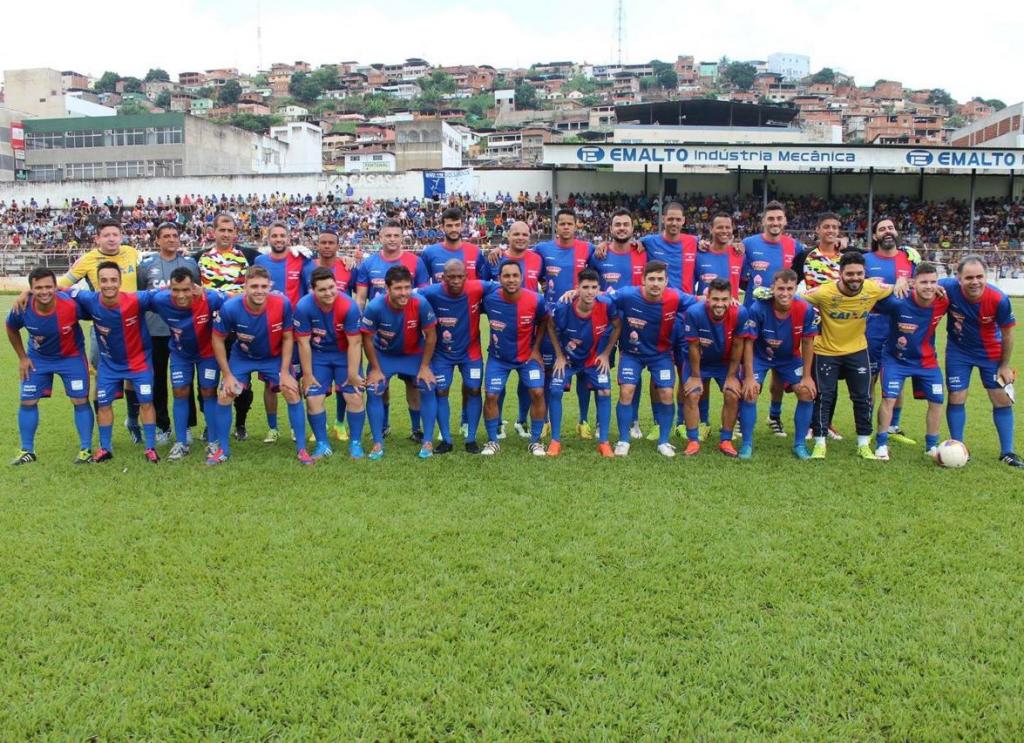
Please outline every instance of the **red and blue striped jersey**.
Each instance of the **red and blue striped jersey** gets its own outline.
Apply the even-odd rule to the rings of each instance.
[[[436,353],[453,362],[473,361],[482,360],[480,336],[480,318],[482,301],[484,296],[500,289],[500,285],[496,282],[473,280],[466,280],[462,294],[455,296],[451,295],[443,284],[433,284],[421,290],[420,294],[430,303],[436,317],[438,327]]]
[[[749,307],[754,301],[754,290],[762,286],[770,286],[775,273],[780,270],[792,268],[793,262],[797,254],[806,251],[806,247],[798,240],[788,235],[782,235],[777,243],[767,240],[762,233],[743,239],[744,255],[740,278],[746,282],[745,290],[744,305]]]
[[[949,302],[947,328],[949,345],[965,354],[990,361],[999,361],[1002,353],[1002,329],[1015,326],[1015,318],[1009,297],[994,285],[988,284],[979,302],[970,301],[964,294],[956,278],[948,278],[938,281],[946,291]]]
[[[170,330],[170,350],[172,355],[183,361],[192,363],[213,358],[212,335],[215,315],[227,299],[226,295],[218,291],[204,290],[202,294],[193,297],[191,306],[182,308],[175,305],[170,291],[164,290],[155,293],[152,299],[153,311],[162,318]]]
[[[255,311],[246,301],[244,295],[233,297],[224,302],[215,322],[213,332],[222,338],[234,333],[237,340],[232,348],[232,353],[238,353],[250,360],[261,361],[281,358],[284,333],[292,331],[293,315],[291,303],[283,294],[269,293],[262,311]]]
[[[345,265],[344,261],[336,259],[329,268],[332,269],[336,284],[339,292],[343,292],[351,296],[354,295],[355,285],[355,270],[349,270]],[[306,287],[308,292],[312,293],[312,274],[315,269],[321,267],[318,261],[309,261],[303,269],[303,282]]]
[[[693,270],[698,248],[698,241],[695,236],[681,233],[679,241],[669,241],[661,234],[643,236],[641,240],[647,255],[647,260],[657,260],[667,263],[667,279],[668,287],[680,291],[691,293],[687,287],[693,288]]]
[[[454,250],[449,249],[442,243],[438,243],[427,246],[420,255],[428,273],[434,283],[440,283],[444,270],[445,263],[452,259],[459,259],[465,264],[467,280],[474,280],[480,278],[479,269],[481,262],[480,250],[478,246],[467,242],[463,242]]]
[[[552,319],[559,342],[569,362],[576,367],[593,367],[596,363],[596,357],[607,349],[613,329],[612,321],[616,314],[614,303],[608,296],[598,296],[592,311],[588,316],[581,316],[578,310],[579,298],[571,303],[557,302],[552,313]]]
[[[435,326],[437,321],[429,302],[421,296],[412,295],[404,307],[393,307],[386,294],[382,294],[367,304],[361,323],[361,332],[365,335],[372,336],[373,347],[380,353],[392,356],[422,354],[424,349],[424,331]]]
[[[643,361],[649,361],[662,357],[672,350],[673,334],[677,319],[696,301],[693,296],[667,287],[658,301],[650,301],[645,298],[641,287],[627,287],[616,292],[613,298],[616,311],[622,323],[619,347],[622,352],[636,357]]]
[[[151,340],[144,317],[145,312],[152,309],[152,294],[148,292],[135,293],[121,292],[115,305],[109,306],[102,302],[100,292],[80,291],[73,295],[85,317],[91,318],[98,339],[101,362],[113,371],[122,372],[137,372],[149,370],[151,363]]]
[[[690,344],[695,342],[699,344],[701,359],[701,368],[727,368],[736,340],[755,337],[749,325],[747,307],[730,305],[722,319],[717,321],[712,317],[710,309],[706,302],[702,301],[686,309],[682,337],[681,352]],[[687,358],[685,353],[680,353],[679,359]]]
[[[523,278],[522,288],[534,292],[538,292],[540,279],[543,267],[543,260],[539,254],[532,249],[527,251],[519,258],[513,260],[519,265]],[[481,261],[477,268],[480,280],[498,280],[500,275],[500,264],[509,259],[507,249],[501,251],[499,263],[493,265],[488,261]]]
[[[367,301],[371,300],[386,292],[385,275],[390,268],[401,265],[406,267],[412,275],[414,288],[426,287],[430,282],[430,278],[422,259],[414,253],[403,250],[397,259],[392,261],[386,260],[379,252],[369,256],[358,266],[356,274],[357,287],[367,287]]]
[[[296,306],[292,316],[295,336],[309,337],[313,355],[346,355],[349,347],[349,337],[360,333],[361,316],[356,302],[349,296],[339,293],[330,308],[324,309],[312,294],[303,297]]]
[[[9,313],[6,320],[7,327],[15,331],[25,328],[28,335],[26,350],[28,357],[33,360],[50,360],[83,356],[85,352],[84,337],[79,322],[83,316],[76,301],[65,293],[58,292],[55,297],[54,308],[48,313],[42,313],[38,310],[34,301],[30,302],[23,312],[13,308]]]
[[[604,258],[592,257],[589,266],[599,273],[601,289],[605,291],[612,289],[620,289],[631,286],[641,286],[643,278],[643,268],[649,258],[646,252],[641,252],[630,248],[626,253],[620,253],[609,247]]]
[[[935,345],[935,331],[940,321],[949,309],[949,301],[947,297],[935,297],[931,305],[921,305],[916,298],[916,293],[904,298],[890,297],[886,302],[875,305],[886,310],[882,317],[890,324],[884,352],[899,361],[929,369],[939,368]]]
[[[308,292],[308,285],[304,269],[311,261],[301,255],[293,255],[290,250],[286,250],[283,257],[277,257],[272,254],[261,254],[254,260],[254,265],[263,267],[270,273],[272,289],[285,295],[294,307],[302,296]]]
[[[914,275],[916,267],[909,259],[906,252],[898,249],[893,257],[882,256],[878,251],[869,252],[864,255],[865,261],[865,277],[874,279],[885,286],[893,287],[898,279],[911,279]],[[878,342],[884,341],[889,337],[890,325],[890,318],[876,309],[868,315],[866,334],[869,339]]]
[[[540,295],[535,292],[522,289],[514,300],[507,299],[503,290],[495,291],[485,295],[482,301],[482,310],[488,316],[490,335],[488,355],[506,363],[515,364],[526,362],[530,356],[541,324],[548,314],[545,304]]]
[[[693,281],[683,287],[684,291],[700,296],[705,296],[710,282],[717,278],[723,279],[729,282],[732,297],[737,300],[739,296],[741,274],[744,256],[731,247],[727,247],[724,251],[718,252],[710,250],[697,253],[694,262]]]
[[[819,335],[820,317],[816,309],[802,298],[795,297],[788,313],[781,318],[775,309],[773,300],[757,300],[748,309],[747,329],[750,337],[754,338],[754,360],[767,364],[790,361],[802,358],[801,349],[802,338]]]
[[[595,251],[592,243],[576,239],[568,245],[562,245],[555,241],[539,242],[533,249],[542,259],[541,277],[545,283],[545,300],[550,303],[556,302],[565,292],[575,289],[578,284],[577,275],[582,269],[586,268]]]

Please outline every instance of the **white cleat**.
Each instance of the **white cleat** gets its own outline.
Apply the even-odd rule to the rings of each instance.
[[[500,450],[500,445],[495,441],[489,441],[484,444],[480,452],[480,455],[485,456],[495,456]]]
[[[620,457],[624,457],[629,454],[630,446],[630,442],[620,441],[615,444],[614,451],[614,456]]]
[[[659,444],[657,448],[658,453],[666,457],[671,458],[676,456],[676,450],[673,445],[668,443]]]
[[[545,457],[546,453],[544,445],[539,442],[531,443],[529,447],[529,451],[533,456],[538,457]]]
[[[881,445],[876,448],[874,453],[876,459],[884,461],[890,461],[889,449],[887,445]]]
[[[630,429],[629,434],[630,438],[634,440],[642,439],[644,435],[638,421],[635,421]]]

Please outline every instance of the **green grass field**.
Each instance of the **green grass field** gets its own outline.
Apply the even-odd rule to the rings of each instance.
[[[380,463],[335,458],[308,470],[293,461],[291,442],[237,444],[230,464],[207,470],[196,453],[187,461],[149,466],[126,438],[118,405],[114,462],[83,468],[70,465],[76,448],[68,402],[60,392],[43,404],[36,465],[3,469],[0,515],[0,730],[5,741],[29,738],[538,739],[1019,739],[1024,729],[1024,531],[1024,475],[1000,464],[988,401],[978,389],[969,401],[968,442],[975,459],[965,470],[941,470],[916,447],[894,445],[892,463],[859,461],[851,439],[831,446],[828,461],[799,463],[789,456],[790,441],[769,437],[761,414],[754,462],[728,461],[709,447],[693,461],[662,459],[648,442],[635,446],[628,460],[601,461],[591,447],[567,434],[559,460],[535,460],[514,440],[492,461],[459,453],[418,462],[401,402],[392,408],[398,438]],[[16,451],[17,366],[6,342],[2,354],[0,437],[11,457]],[[903,428],[923,438],[924,403],[907,406]],[[266,423],[258,407],[250,419],[250,432],[261,439]],[[845,399],[836,420],[842,431],[853,432]],[[1016,366],[1024,370],[1024,344],[1018,343]]]

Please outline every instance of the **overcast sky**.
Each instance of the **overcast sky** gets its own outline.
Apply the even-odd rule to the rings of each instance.
[[[106,70],[142,77],[150,67],[162,67],[175,76],[179,71],[231,67],[254,71],[260,62],[304,60],[316,64],[353,60],[361,62],[399,62],[408,57],[423,57],[433,64],[491,64],[497,67],[527,66],[540,61],[569,60],[602,63],[617,60],[616,1],[556,2],[545,0],[465,2],[293,0],[273,2],[266,0],[185,0],[132,13],[130,5],[91,10],[72,0],[52,0],[19,33],[10,28],[0,48],[1,69],[40,67],[75,70],[97,76]],[[1024,35],[1024,2],[1006,0],[972,3],[934,3],[864,0],[842,3],[802,0],[771,0],[730,3],[726,12],[718,2],[667,3],[662,0],[625,0],[623,61],[674,60],[678,54],[691,54],[699,59],[763,59],[774,51],[809,54],[813,71],[826,66],[854,75],[859,85],[871,84],[878,78],[896,79],[913,88],[945,87],[960,102],[978,95],[1011,103],[1024,99],[1021,52]],[[262,56],[257,45],[257,26],[262,27]]]

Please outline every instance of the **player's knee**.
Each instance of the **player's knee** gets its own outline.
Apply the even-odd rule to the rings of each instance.
[[[725,401],[734,403],[739,401],[739,395],[734,389],[729,388],[724,390],[723,391],[723,398]]]
[[[21,400],[21,407],[27,408],[36,407],[38,403],[38,399],[32,399],[28,400]]]
[[[610,397],[610,390],[606,390],[602,389],[601,390],[597,390],[596,393],[599,397]]]
[[[190,388],[186,386],[187,387],[177,387],[173,388],[173,396],[178,399],[185,399],[189,397],[190,392]]]

